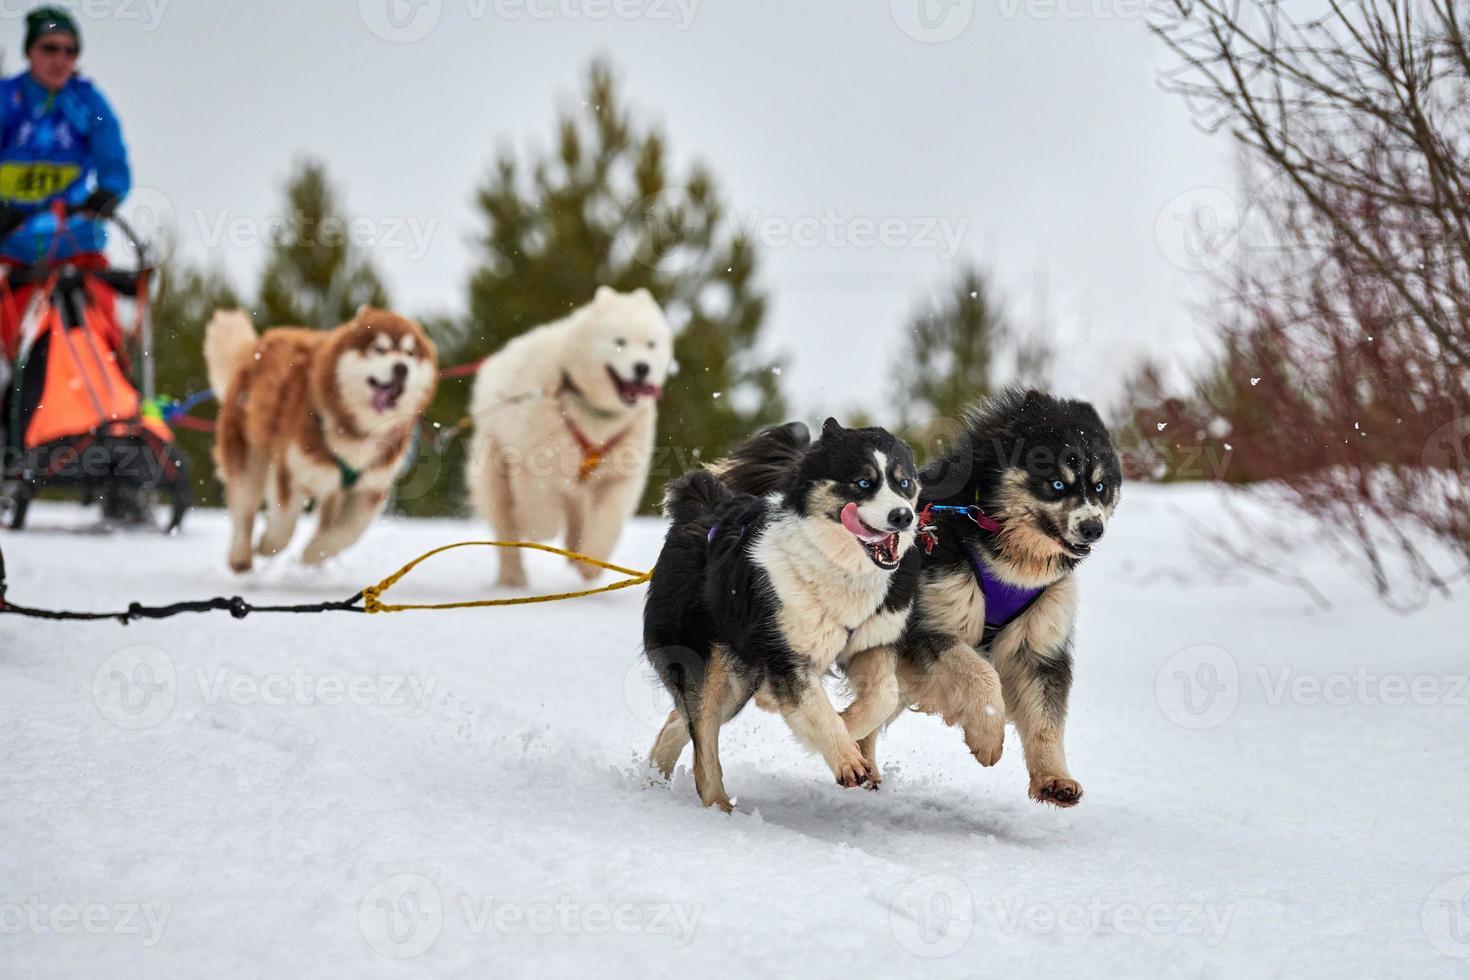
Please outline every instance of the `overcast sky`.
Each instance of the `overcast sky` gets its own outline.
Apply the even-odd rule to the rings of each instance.
[[[911,306],[970,260],[992,271],[1001,290],[1024,310],[1042,294],[1059,343],[1056,388],[1112,405],[1120,373],[1143,352],[1178,360],[1198,355],[1204,337],[1195,308],[1207,286],[1184,250],[1181,203],[1215,202],[1234,184],[1230,147],[1195,130],[1181,101],[1156,87],[1160,52],[1129,0],[520,0],[150,0],[87,0],[82,4],[83,70],[100,84],[121,116],[139,189],[132,204],[173,210],[184,255],[223,267],[242,287],[252,282],[264,255],[258,230],[277,213],[291,161],[306,153],[322,159],[379,240],[372,252],[398,306],[410,312],[462,309],[476,223],[471,196],[498,147],[546,146],[555,109],[575,101],[589,58],[609,55],[640,117],[663,124],[678,159],[700,158],[712,166],[737,217],[762,238],[763,283],[772,296],[771,345],[790,354],[789,389],[805,411],[879,405]],[[7,67],[19,66],[24,2],[0,0]]]

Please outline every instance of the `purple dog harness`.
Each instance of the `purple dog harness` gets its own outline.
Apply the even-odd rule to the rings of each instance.
[[[961,542],[973,566],[985,603],[985,625],[981,646],[988,646],[998,632],[1025,612],[1045,590],[1045,586],[1030,588],[1014,586],[997,577],[976,550],[967,542]],[[994,533],[1001,531],[1000,523],[988,515],[977,505],[960,506],[952,505],[927,505],[919,515],[920,535],[927,553],[932,551],[936,527],[932,517],[934,513],[955,513],[965,515],[985,532]]]
[[[986,632],[989,636],[1010,624],[1030,607],[1045,590],[1045,586],[1028,588],[1013,585],[1002,580],[993,573],[978,552],[969,544],[965,542],[964,547],[973,565],[981,591],[985,599],[985,616]]]

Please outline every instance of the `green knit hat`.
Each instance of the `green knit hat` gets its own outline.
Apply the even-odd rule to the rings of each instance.
[[[81,44],[80,35],[76,22],[68,12],[56,6],[43,6],[30,11],[26,17],[26,29],[24,41],[24,49],[27,53],[33,44],[44,35],[55,33],[67,33],[73,36],[79,49]]]

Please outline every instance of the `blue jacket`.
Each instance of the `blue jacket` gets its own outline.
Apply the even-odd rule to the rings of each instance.
[[[0,245],[0,255],[29,263],[41,261],[49,254],[58,260],[80,253],[101,251],[107,242],[102,221],[78,215],[68,218],[52,253],[56,224],[48,208],[57,198],[77,207],[98,189],[120,199],[132,188],[130,170],[118,120],[102,93],[89,81],[74,75],[61,91],[52,96],[27,73],[0,80],[0,199],[35,215]]]

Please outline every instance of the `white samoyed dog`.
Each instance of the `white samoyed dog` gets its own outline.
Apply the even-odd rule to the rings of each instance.
[[[474,431],[466,472],[467,486],[476,512],[490,523],[497,540],[549,540],[565,530],[565,548],[605,560],[609,557],[625,522],[636,509],[648,477],[655,433],[656,407],[672,361],[672,332],[662,311],[646,288],[623,294],[602,285],[591,302],[561,320],[535,328],[511,341],[481,365],[474,381],[470,410]],[[499,586],[521,588],[527,583],[520,549],[501,551]],[[595,566],[573,562],[589,581],[600,573]]]

